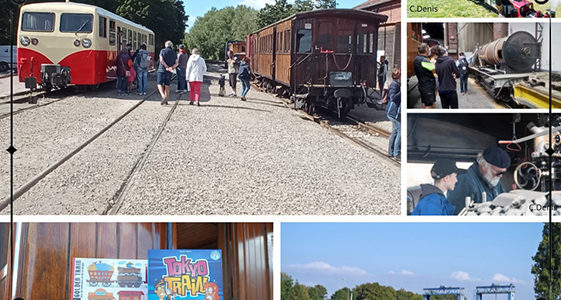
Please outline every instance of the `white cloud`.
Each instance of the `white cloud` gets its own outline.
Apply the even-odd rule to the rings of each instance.
[[[397,273],[395,271],[391,270],[387,273],[391,275],[395,275]]]
[[[523,281],[515,278],[511,278],[503,274],[497,273],[492,277],[492,279],[491,280],[496,282],[509,283],[526,283]]]
[[[289,268],[304,270],[316,271],[329,274],[345,274],[360,275],[364,275],[369,274],[364,270],[359,268],[346,266],[336,267],[324,262],[312,262],[305,264],[296,264],[288,265]]]
[[[461,271],[454,271],[456,272],[452,272],[450,276],[454,279],[460,281],[473,281],[476,279],[471,278],[469,274],[469,273]]]
[[[402,270],[401,273],[403,275],[411,276],[415,274],[414,273],[410,271],[406,270]]]
[[[267,4],[273,4],[276,2],[273,0],[243,0],[243,1],[239,3],[239,5],[243,5],[254,8],[255,9],[260,9],[266,6],[264,5]]]

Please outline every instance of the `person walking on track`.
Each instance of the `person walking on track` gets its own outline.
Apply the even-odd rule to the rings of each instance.
[[[177,93],[183,93],[187,90],[186,85],[186,68],[188,60],[188,55],[184,46],[180,44],[179,48],[179,52],[177,55],[178,64],[176,73],[177,73],[178,84]]]
[[[160,51],[159,57],[160,61],[157,74],[157,81],[158,89],[162,98],[161,103],[162,105],[166,105],[169,103],[167,102],[170,92],[170,86],[172,74],[172,70],[178,65],[177,57],[175,52],[172,48],[174,44],[170,41],[165,41],[165,48]]]
[[[189,58],[187,63],[187,67],[186,76],[188,78],[190,89],[190,103],[192,106],[195,101],[198,107],[200,105],[199,101],[200,99],[200,91],[202,84],[203,80],[203,76],[207,69],[205,60],[200,56],[200,52],[197,48],[193,48],[191,52],[192,54]]]
[[[228,51],[228,57],[227,61],[229,80],[229,84],[232,90],[231,96],[234,97],[236,96],[236,91],[237,75],[238,71],[237,68],[238,62],[236,58],[234,58],[234,54],[233,51]]]
[[[242,83],[242,87],[241,99],[242,101],[246,101],[246,96],[250,89],[251,71],[250,67],[248,63],[248,58],[244,57],[240,63],[238,73],[238,77]]]

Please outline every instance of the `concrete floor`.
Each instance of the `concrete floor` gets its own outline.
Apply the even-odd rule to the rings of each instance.
[[[507,108],[501,104],[494,101],[484,89],[484,88],[479,85],[475,83],[475,79],[469,77],[468,82],[468,93],[463,96],[460,92],[459,79],[457,82],[457,88],[459,99],[459,109],[488,109]],[[436,108],[442,109],[441,101],[439,97],[437,97],[437,103]],[[422,102],[418,101],[414,108],[421,108],[421,103]]]

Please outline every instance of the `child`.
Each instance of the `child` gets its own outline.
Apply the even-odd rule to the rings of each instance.
[[[132,59],[129,59],[128,61],[129,71],[130,71],[127,78],[127,85],[128,93],[131,93],[131,91],[133,87],[133,83],[135,80],[137,75],[133,65],[133,63]]]

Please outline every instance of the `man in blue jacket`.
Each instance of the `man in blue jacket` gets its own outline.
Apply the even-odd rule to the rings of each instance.
[[[449,159],[440,159],[436,161],[431,170],[431,176],[434,180],[434,185],[428,184],[421,184],[421,198],[411,215],[453,215],[455,208],[446,198],[445,193],[454,189],[457,181],[457,174],[459,170],[456,166],[455,162]]]
[[[449,193],[448,198],[452,204],[456,207],[455,214],[458,214],[466,206],[466,197],[470,197],[470,199],[476,203],[482,203],[484,197],[486,201],[491,201],[499,194],[506,192],[500,181],[503,175],[510,166],[511,161],[509,155],[502,149],[495,146],[487,148],[478,155],[476,162],[467,170],[466,174],[459,176],[457,185],[455,189]]]

